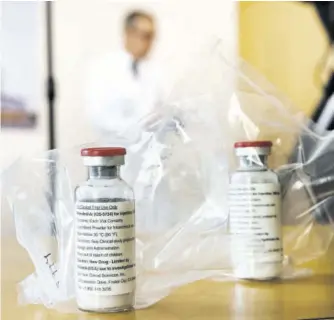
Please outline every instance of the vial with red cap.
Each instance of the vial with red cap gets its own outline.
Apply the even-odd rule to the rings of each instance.
[[[236,155],[239,160],[239,165],[237,169],[230,177],[229,193],[229,227],[231,238],[231,251],[234,276],[241,279],[266,280],[277,278],[281,275],[283,258],[281,216],[281,188],[277,174],[268,168],[267,160],[271,152],[272,142],[268,141],[247,141],[243,142],[236,142],[234,146]]]
[[[133,191],[120,176],[120,168],[125,162],[124,158],[126,153],[125,148],[86,148],[81,150],[84,164],[88,167],[88,179],[76,188],[75,194],[76,208],[75,238],[76,256],[75,274],[76,278],[76,296],[78,307],[81,311],[94,312],[120,312],[132,309],[134,304],[135,278],[135,208]]]

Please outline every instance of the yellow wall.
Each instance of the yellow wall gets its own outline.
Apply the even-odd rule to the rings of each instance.
[[[258,70],[281,91],[289,97],[293,103],[307,114],[311,113],[321,96],[322,80],[322,67],[321,63],[328,46],[326,37],[316,13],[312,6],[304,3],[282,2],[261,2],[239,2],[239,37],[240,55]]]

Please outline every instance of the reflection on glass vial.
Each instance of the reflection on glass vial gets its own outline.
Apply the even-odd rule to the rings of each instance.
[[[282,245],[281,214],[281,189],[277,175],[267,167],[267,158],[271,151],[272,143],[268,141],[235,142],[235,149],[236,155],[239,159],[239,167],[231,176],[230,180],[229,195],[229,226],[231,237],[231,247],[233,268],[235,277],[243,279],[249,279],[266,280],[276,278],[280,276],[282,269],[283,252]]]
[[[120,166],[124,164],[124,157],[127,151],[123,148],[87,148],[81,150],[84,163],[88,168],[88,180],[76,188],[75,194],[76,204],[76,297],[78,306],[80,310],[91,312],[118,312],[132,310],[134,303],[135,279],[135,211],[133,190],[120,178]]]

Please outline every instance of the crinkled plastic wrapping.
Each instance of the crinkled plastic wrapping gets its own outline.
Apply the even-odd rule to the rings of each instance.
[[[176,288],[200,279],[234,280],[231,259],[233,253],[227,224],[228,216],[227,193],[230,175],[236,168],[233,146],[235,141],[264,139],[271,140],[274,145],[269,166],[278,173],[282,185],[283,195],[282,220],[283,224],[284,262],[282,278],[288,278],[309,275],[309,271],[303,268],[305,263],[321,256],[326,252],[333,237],[334,187],[333,136],[330,132],[323,136],[317,135],[302,114],[296,109],[269,84],[244,63],[227,59],[223,44],[219,43],[197,53],[192,57],[189,68],[185,68],[184,77],[177,82],[165,105],[156,112],[119,134],[128,151],[122,177],[134,188],[136,200],[137,268],[136,308],[143,308],[155,303],[168,295]],[[19,297],[21,302],[43,304],[47,307],[67,312],[76,312],[74,273],[75,260],[74,243],[74,223],[75,215],[73,194],[75,186],[86,179],[86,170],[81,162],[79,146],[71,149],[50,151],[38,157],[17,161],[4,175],[7,196],[14,214],[18,241],[27,251],[35,267],[35,272],[19,284]],[[114,137],[109,137],[110,145],[120,144]]]

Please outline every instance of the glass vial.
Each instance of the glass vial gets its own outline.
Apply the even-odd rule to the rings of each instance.
[[[231,176],[230,180],[229,195],[229,225],[231,237],[231,251],[233,268],[235,277],[243,279],[267,280],[279,277],[282,270],[283,251],[282,246],[281,213],[281,188],[277,175],[267,167],[267,161],[268,157],[271,152],[272,143],[269,141],[251,141],[247,142],[238,142],[234,144],[236,155],[239,159],[239,167]]]
[[[133,190],[120,178],[120,166],[124,164],[124,157],[127,151],[123,148],[88,148],[80,150],[84,163],[88,168],[88,180],[79,186],[75,190],[76,208],[76,237],[75,241],[76,251],[76,295],[78,307],[81,311],[94,312],[118,312],[132,310],[134,303],[135,279],[135,211]]]

